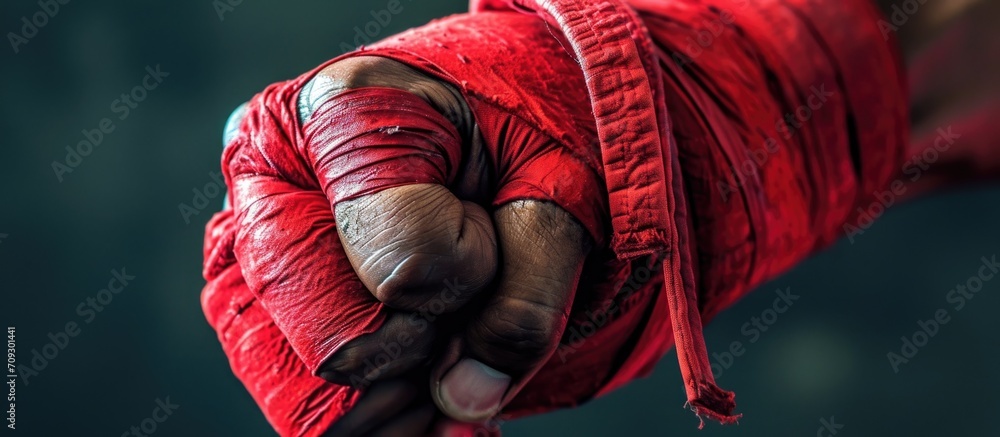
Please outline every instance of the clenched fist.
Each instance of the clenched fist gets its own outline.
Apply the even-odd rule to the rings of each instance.
[[[555,181],[531,162],[534,157],[565,153],[556,143],[512,122],[508,136],[521,142],[501,150],[487,145],[464,98],[450,86],[388,59],[357,57],[330,64],[309,81],[298,96],[298,115],[304,134],[299,145],[279,149],[267,143],[255,148],[254,138],[232,138],[239,149],[227,153],[237,223],[236,256],[249,285],[308,366],[327,381],[365,391],[358,403],[329,431],[334,435],[355,435],[406,428],[419,435],[429,427],[462,427],[458,422],[483,423],[499,414],[555,352],[568,322],[582,270],[594,239],[564,208],[538,194],[497,202],[498,194],[517,189],[533,193],[574,185],[595,193],[602,190],[593,172]],[[235,115],[236,123],[255,123]],[[435,415],[430,400],[442,414]]]

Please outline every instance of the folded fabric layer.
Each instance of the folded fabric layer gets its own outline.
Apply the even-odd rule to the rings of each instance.
[[[245,386],[272,426],[281,436],[319,436],[355,402],[360,392],[328,383],[322,379],[314,376],[290,344],[288,338],[276,325],[274,319],[248,287],[238,265],[232,257],[235,222],[231,209],[216,214],[208,224],[209,231],[205,237],[206,263],[203,273],[208,282],[202,293],[202,305],[209,322],[216,331],[234,373]]]
[[[457,172],[461,154],[461,141],[455,126],[418,96],[402,90],[373,87],[346,91],[320,105],[303,128],[304,135],[301,154],[312,166],[320,187],[326,194],[332,205],[397,186],[420,183],[450,185]]]
[[[600,244],[589,260],[560,349],[503,413],[510,418],[578,404],[644,375],[676,341],[689,402],[698,415],[733,422],[733,395],[714,386],[700,324],[753,288],[833,241],[852,210],[893,175],[907,142],[906,103],[898,54],[877,29],[878,16],[866,0],[818,1],[681,0],[672,2],[473,1],[473,13],[442,19],[341,57],[382,56],[407,64],[460,89],[475,118],[497,175],[518,173],[518,179],[498,181],[494,206],[524,198],[554,201],[574,215]],[[378,328],[386,313],[355,277],[337,238],[330,202],[400,184],[421,182],[450,183],[459,161],[454,128],[418,100],[388,91],[349,92],[316,113],[305,128],[297,123],[297,92],[319,69],[291,81],[275,84],[253,99],[236,140],[223,157],[224,174],[233,194],[232,207],[208,224],[203,305],[238,375],[281,435],[296,435],[324,427],[350,407],[355,388],[329,385],[309,375],[344,342]],[[359,122],[367,111],[385,112],[385,131]],[[311,148],[320,144],[342,144],[344,148]],[[269,350],[267,360],[246,358]],[[402,153],[408,160],[382,160]]]

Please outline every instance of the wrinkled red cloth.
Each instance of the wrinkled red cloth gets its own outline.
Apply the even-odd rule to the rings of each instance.
[[[715,387],[700,325],[752,289],[838,238],[845,220],[895,173],[907,143],[907,101],[901,62],[892,41],[885,41],[877,26],[879,15],[867,1],[752,0],[652,1],[473,1],[472,13],[441,19],[341,57],[382,56],[407,64],[460,89],[473,113],[497,175],[494,207],[520,198],[557,202],[581,222],[601,247],[588,260],[565,336],[552,358],[503,412],[506,418],[538,413],[583,402],[648,373],[659,358],[675,343],[690,407],[700,416],[735,422],[733,394]],[[358,398],[356,388],[329,384],[314,376],[318,366],[345,342],[379,328],[386,311],[356,278],[338,240],[330,202],[419,181],[451,184],[460,163],[462,139],[451,124],[421,100],[394,90],[372,89],[344,93],[318,109],[306,126],[299,125],[296,104],[300,88],[326,64],[296,79],[273,85],[252,99],[238,135],[223,155],[223,170],[232,195],[229,207],[211,220],[206,234],[203,305],[208,321],[216,330],[234,370],[280,435],[318,435]]]

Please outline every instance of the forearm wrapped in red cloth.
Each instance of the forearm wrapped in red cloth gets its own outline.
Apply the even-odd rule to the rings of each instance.
[[[342,57],[379,56],[402,62],[459,89],[476,119],[498,180],[493,207],[519,199],[550,200],[570,212],[602,248],[590,256],[562,345],[504,412],[507,418],[574,405],[646,374],[675,341],[690,405],[698,415],[733,422],[733,395],[713,385],[700,324],[757,285],[834,240],[851,211],[887,182],[900,163],[908,126],[899,59],[877,28],[877,14],[862,0],[840,2],[717,0],[660,2],[474,2],[474,13],[443,19]],[[298,122],[295,100],[315,72],[272,86],[252,100],[238,136],[223,157],[223,168],[233,195],[232,208],[217,215],[208,227],[203,305],[237,374],[282,435],[318,435],[358,398],[355,388],[330,384],[313,376],[321,363],[347,341],[378,329],[388,311],[359,282],[337,238],[331,203],[388,187],[423,182],[450,184],[461,159],[462,141],[442,116],[419,101],[384,89],[339,95],[303,127]],[[313,149],[317,133],[343,149]],[[581,328],[600,326],[580,339]]]

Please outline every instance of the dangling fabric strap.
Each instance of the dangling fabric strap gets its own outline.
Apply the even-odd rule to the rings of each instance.
[[[663,85],[652,41],[645,27],[633,9],[622,1],[546,0],[474,0],[471,5],[473,11],[498,10],[516,10],[535,13],[563,33],[583,71],[595,116],[609,198],[612,227],[611,247],[619,258],[625,260],[647,255],[662,257],[664,265],[665,290],[681,372],[684,379],[689,407],[700,417],[708,417],[723,423],[735,423],[741,416],[731,414],[735,407],[734,394],[716,387],[705,347],[697,297],[687,247],[686,211],[677,160],[676,146],[673,142],[664,101]]]

